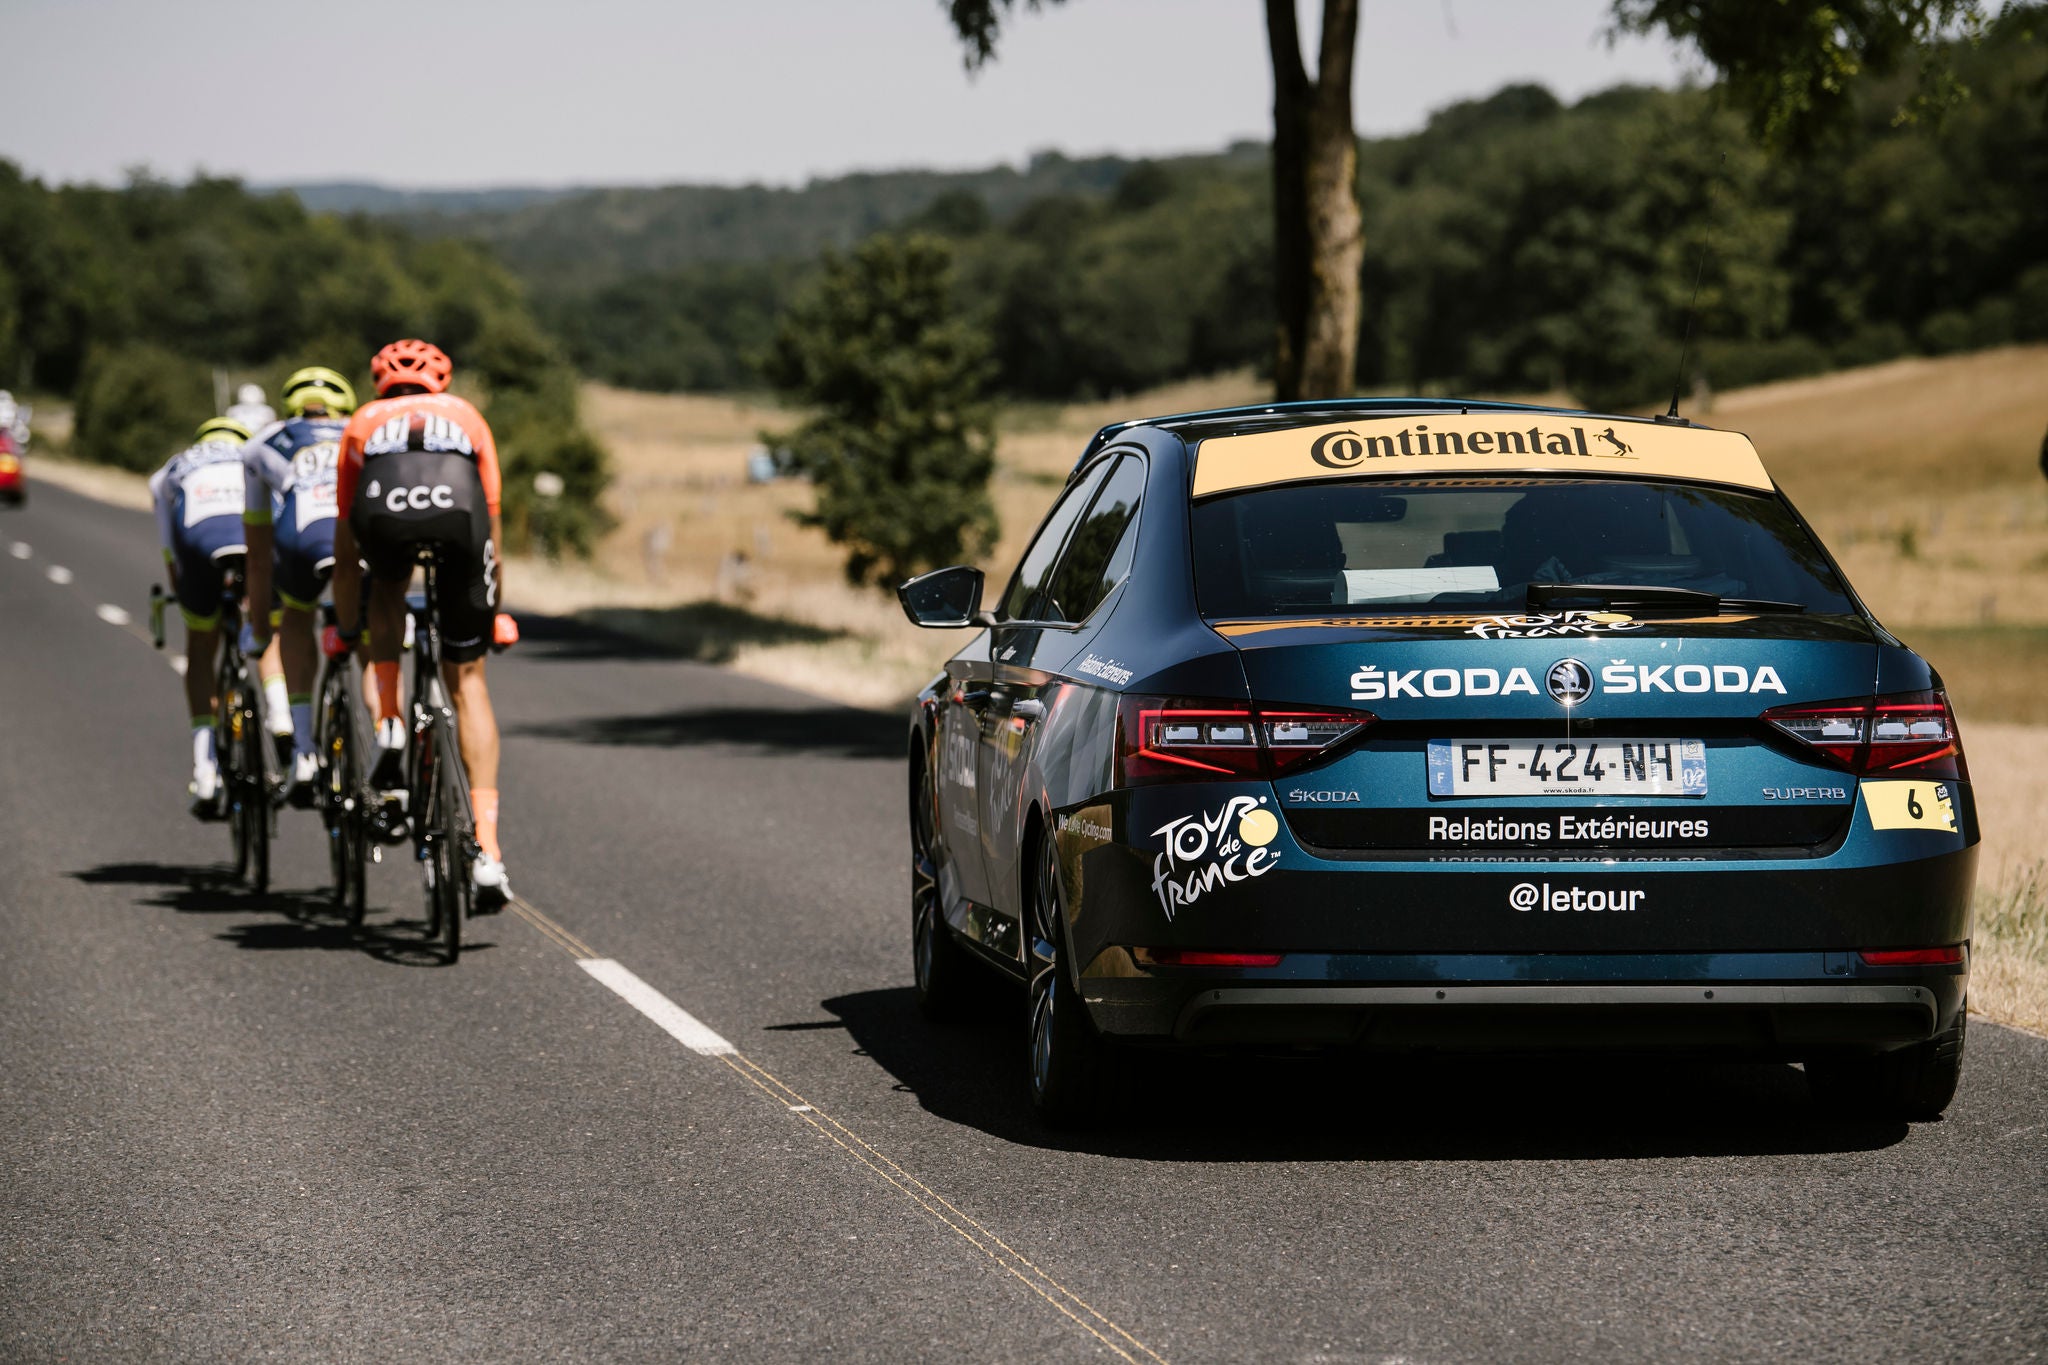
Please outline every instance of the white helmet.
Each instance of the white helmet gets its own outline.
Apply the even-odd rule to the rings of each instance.
[[[265,403],[265,396],[264,391],[260,385],[253,383],[246,383],[239,387],[236,397],[239,404],[258,405]]]

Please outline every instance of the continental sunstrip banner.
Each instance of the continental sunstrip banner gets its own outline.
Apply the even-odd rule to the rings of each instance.
[[[1558,472],[1682,478],[1768,491],[1773,485],[1748,438],[1740,433],[1633,421],[1497,411],[1491,414],[1364,417],[1345,423],[1206,439],[1198,447],[1193,494],[1197,497],[1244,488],[1305,480],[1374,475]]]

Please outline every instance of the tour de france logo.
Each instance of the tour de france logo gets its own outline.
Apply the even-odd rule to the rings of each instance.
[[[1546,675],[1546,685],[1551,696],[1562,705],[1570,707],[1586,699],[1592,693],[1593,681],[1590,671],[1584,663],[1575,659],[1564,659],[1552,664]]]

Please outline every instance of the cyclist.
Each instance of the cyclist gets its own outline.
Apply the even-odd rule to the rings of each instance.
[[[290,741],[290,800],[301,807],[310,804],[316,774],[311,697],[317,662],[313,623],[319,597],[333,567],[339,446],[347,418],[358,406],[353,388],[342,375],[323,366],[294,371],[280,393],[287,418],[264,427],[242,448],[246,496],[242,516],[248,549],[248,582],[250,603],[279,602],[276,637],[270,639],[269,619],[251,608],[252,629],[259,642],[267,641],[262,664],[267,707],[273,731]]]
[[[227,408],[225,415],[253,432],[261,429],[276,420],[276,413],[267,403],[264,391],[261,386],[253,383],[246,383],[238,387],[235,403]]]
[[[198,426],[195,444],[173,456],[149,481],[162,549],[187,631],[187,662],[183,682],[192,728],[193,775],[190,786],[193,813],[203,819],[217,817],[221,788],[215,727],[217,635],[222,607],[226,560],[247,553],[241,516],[245,500],[241,447],[251,438],[248,429],[226,417],[215,417]]]
[[[511,894],[498,835],[499,735],[485,679],[485,656],[492,643],[510,644],[518,638],[513,619],[496,611],[500,590],[500,473],[492,432],[474,405],[447,390],[453,367],[447,355],[431,343],[409,339],[390,343],[371,359],[378,398],[356,411],[340,442],[333,588],[341,642],[351,642],[366,624],[379,755],[371,782],[392,801],[400,795],[405,728],[400,711],[397,662],[406,610],[405,593],[421,553],[432,553],[436,561],[443,681],[456,711],[461,752],[469,776],[479,852],[471,869],[479,910],[498,910]],[[362,613],[359,555],[370,576],[367,611]]]

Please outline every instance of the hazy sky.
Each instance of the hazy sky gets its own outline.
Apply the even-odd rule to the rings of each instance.
[[[262,181],[368,179],[409,186],[705,181],[790,183],[855,169],[1017,163],[1037,149],[1148,154],[1216,148],[1236,138],[1267,136],[1271,92],[1259,0],[1080,0],[1012,22],[996,64],[970,80],[939,0],[348,0],[327,5],[271,0],[0,0],[0,31],[8,66],[0,152],[43,178],[112,180],[139,163],[177,179],[198,168]],[[1539,80],[1567,99],[1621,81],[1674,84],[1687,66],[1666,44],[1602,42],[1608,0],[1365,0],[1356,87],[1358,126],[1368,134],[1411,130],[1434,108],[1518,80]],[[1319,0],[1304,2],[1303,31],[1313,34]]]

